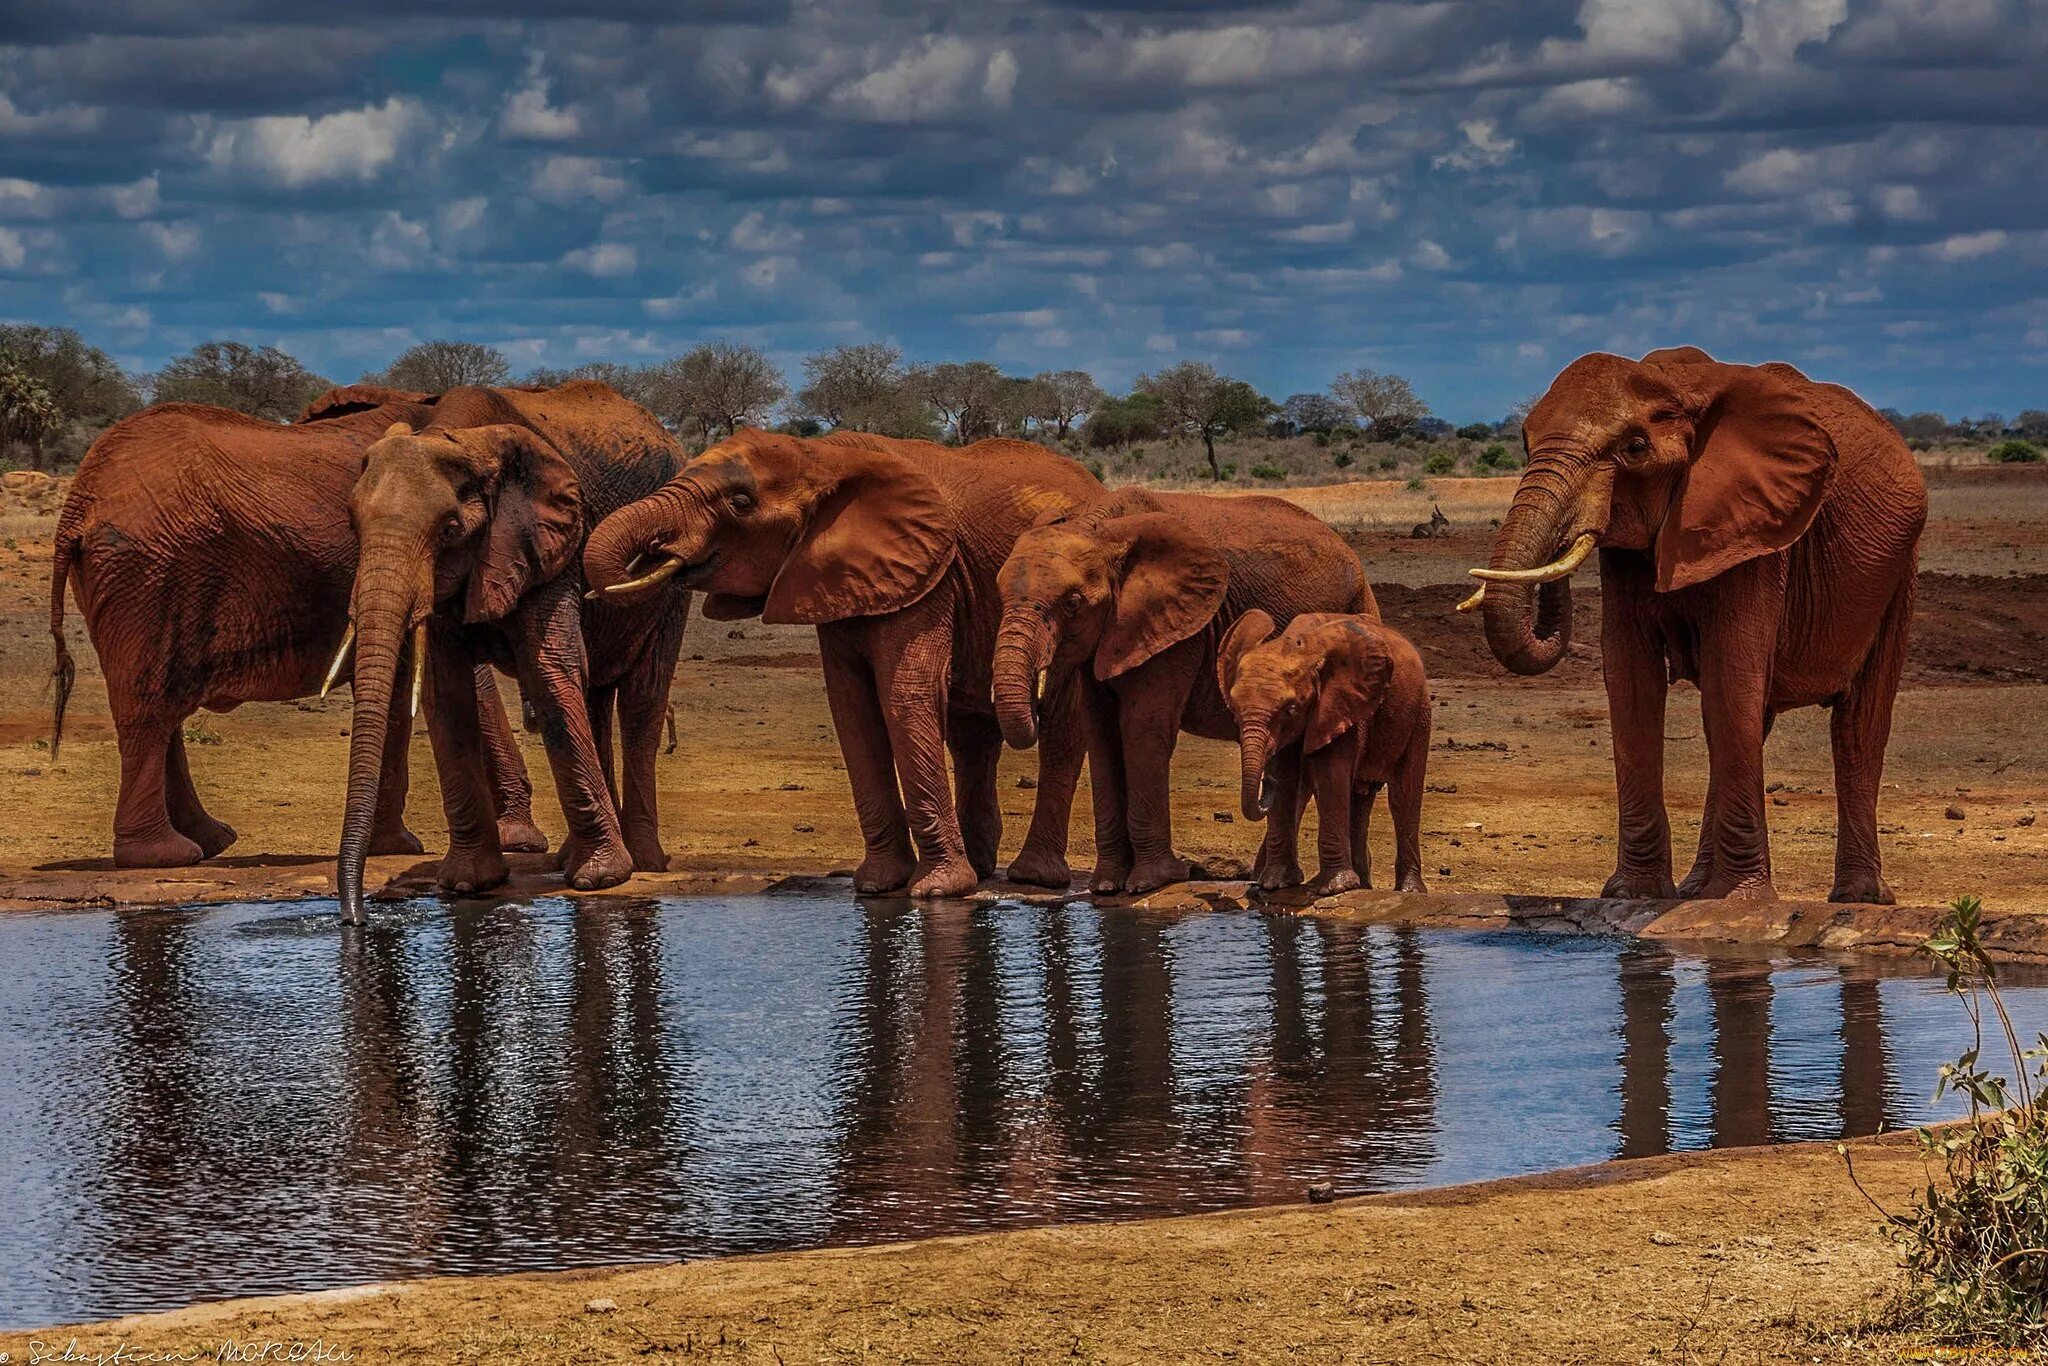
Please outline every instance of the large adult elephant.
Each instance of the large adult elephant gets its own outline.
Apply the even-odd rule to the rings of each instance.
[[[550,390],[457,388],[441,396],[424,426],[395,423],[372,445],[348,506],[361,545],[350,611],[352,632],[335,661],[353,647],[355,706],[337,879],[345,920],[361,919],[361,877],[384,766],[386,717],[400,689],[399,664],[410,655],[410,705],[428,693],[428,724],[450,833],[438,880],[458,893],[486,890],[507,877],[482,756],[476,665],[487,662],[515,672],[537,717],[569,832],[560,853],[566,879],[581,890],[616,885],[638,870],[665,868],[656,818],[654,764],[689,603],[687,591],[672,585],[630,603],[584,602],[579,558],[586,532],[610,513],[660,488],[684,463],[681,448],[650,414],[598,382],[579,381]],[[609,716],[616,705],[624,785],[613,770]]]
[[[1303,612],[1379,614],[1356,554],[1322,521],[1285,500],[1263,496],[1225,497],[1126,490],[1070,517],[1035,528],[1019,538],[998,579],[1004,612],[994,656],[994,699],[1004,736],[1018,748],[1036,741],[1035,706],[1041,680],[1055,688],[1079,686],[1086,718],[1098,854],[1090,885],[1098,892],[1144,892],[1194,875],[1192,865],[1172,849],[1170,763],[1180,732],[1235,741],[1238,724],[1217,684],[1216,651],[1225,632],[1245,613],[1258,608],[1282,624]],[[1295,767],[1283,765],[1283,791],[1261,858],[1300,879],[1295,844]]]
[[[63,635],[67,586],[74,588],[103,672],[121,760],[112,857],[120,867],[180,867],[225,851],[237,832],[205,811],[194,784],[182,735],[185,721],[200,708],[226,712],[245,702],[285,700],[316,694],[341,637],[358,552],[347,508],[370,443],[395,421],[425,421],[436,400],[427,395],[355,386],[327,393],[286,426],[220,408],[178,403],[154,406],[113,426],[87,452],[60,514],[52,566],[50,627],[56,654],[53,752],[59,745],[76,670]],[[487,670],[477,678],[500,837],[508,847],[544,849],[547,843],[533,824],[525,769]],[[410,717],[402,712],[378,731],[389,748],[365,843],[371,853],[415,853],[422,845],[403,824]]]
[[[624,602],[662,581],[704,589],[706,616],[817,625],[828,696],[866,844],[855,887],[867,895],[907,888],[916,896],[962,895],[995,870],[1002,818],[995,781],[1001,741],[990,703],[990,666],[1000,608],[995,576],[1019,534],[1036,522],[1103,496],[1102,486],[1080,465],[1029,442],[997,439],[959,448],[850,433],[807,439],[745,429],[701,454],[659,493],[611,517],[589,538],[584,573],[595,591]],[[1013,879],[1066,886],[1067,818],[1083,755],[1078,716],[1068,699],[1054,699],[1031,830],[1008,871]],[[947,790],[945,756],[951,748],[959,800]]]
[[[1812,381],[1788,365],[1726,365],[1691,347],[1652,352],[1639,362],[1604,353],[1583,357],[1563,371],[1524,422],[1529,463],[1480,580],[1486,637],[1495,656],[1514,673],[1539,674],[1554,666],[1570,640],[1570,573],[1595,547],[1600,551],[1603,660],[1619,798],[1619,857],[1605,895],[1772,898],[1761,749],[1775,715],[1797,706],[1831,706],[1838,826],[1832,901],[1891,903],[1877,845],[1876,800],[1913,603],[1917,545],[1927,513],[1926,486],[1909,450],[1886,421],[1846,388]],[[1674,886],[1663,786],[1664,717],[1668,684],[1681,677],[1699,685],[1711,771],[1697,857],[1687,878]]]

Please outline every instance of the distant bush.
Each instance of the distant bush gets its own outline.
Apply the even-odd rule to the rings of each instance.
[[[1422,492],[1427,491],[1428,485],[1426,480],[1420,477],[1410,478],[1406,485],[1407,490],[1413,492]]]
[[[1279,480],[1286,477],[1286,471],[1281,467],[1268,463],[1260,463],[1251,466],[1249,472],[1252,477],[1264,480]]]
[[[1091,457],[1080,461],[1092,476],[1100,480],[1104,477],[1105,469],[1103,462],[1099,459]]]
[[[1518,468],[1521,462],[1517,460],[1510,448],[1503,443],[1495,442],[1484,447],[1477,455],[1476,462],[1479,467],[1490,470],[1506,470]]]
[[[1440,476],[1452,474],[1456,466],[1455,457],[1448,451],[1437,450],[1430,453],[1423,461],[1423,469],[1426,474]]]
[[[1327,431],[1318,431],[1313,434],[1313,444],[1319,448],[1327,448],[1331,443],[1331,434]]]
[[[1377,463],[1379,469],[1383,471],[1392,471],[1398,468],[1399,461],[1397,456],[1391,453],[1381,455]]]
[[[1239,467],[1234,463],[1223,463],[1220,470],[1220,479],[1225,480],[1235,479]]]
[[[1462,439],[1477,441],[1489,440],[1495,432],[1490,424],[1482,423],[1472,423],[1457,428],[1455,434]]]
[[[2042,452],[2037,446],[2025,440],[2015,439],[2001,442],[1991,448],[1987,453],[1989,460],[1998,463],[2034,463],[2042,460]]]
[[[1354,456],[1347,450],[1339,450],[1332,457],[1332,464],[1339,469],[1346,469],[1354,463]]]

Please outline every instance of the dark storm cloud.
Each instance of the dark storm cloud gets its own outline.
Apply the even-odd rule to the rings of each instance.
[[[375,0],[341,21],[272,3],[14,0],[0,29],[0,312],[79,326],[139,366],[219,334],[281,343],[346,378],[419,337],[456,334],[506,346],[520,365],[665,354],[711,334],[763,343],[785,362],[834,342],[885,336],[916,357],[986,356],[1016,370],[1083,364],[1113,383],[1183,356],[1203,356],[1282,395],[1359,364],[1400,368],[1451,415],[1495,415],[1580,352],[1693,341],[1740,358],[1786,357],[1898,404],[2007,410],[2048,401],[2048,138],[2048,18],[2026,0],[1449,0],[1426,3],[994,3],[947,13],[890,0],[669,5],[650,0],[468,0],[431,11]]]

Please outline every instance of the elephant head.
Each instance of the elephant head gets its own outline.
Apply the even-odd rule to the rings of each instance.
[[[1084,514],[1037,527],[1020,536],[997,578],[1003,607],[993,664],[993,696],[1002,733],[1011,745],[1024,749],[1036,741],[1036,708],[1042,694],[1086,662],[1099,682],[1120,676],[1206,627],[1220,609],[1230,579],[1226,560],[1178,519],[1142,496],[1121,498]]]
[[[1274,637],[1274,620],[1265,611],[1254,609],[1238,619],[1226,634],[1217,654],[1217,682],[1238,721],[1241,756],[1241,809],[1248,820],[1262,820],[1270,805],[1269,761],[1298,740],[1305,756],[1321,751],[1351,729],[1367,727],[1385,696],[1393,665],[1391,657],[1372,631],[1354,618],[1315,613],[1296,618],[1286,631]]]
[[[1831,439],[1811,413],[1797,371],[1778,365],[1755,367],[1722,364],[1690,347],[1654,352],[1639,362],[1606,353],[1584,356],[1566,368],[1530,412],[1523,427],[1528,463],[1493,547],[1489,568],[1472,570],[1482,587],[1460,609],[1482,608],[1488,645],[1504,666],[1521,675],[1552,669],[1568,647],[1571,616],[1570,575],[1596,547],[1650,552],[1658,591],[1669,592],[1701,583],[1747,560],[1784,549],[1802,536],[1818,511],[1837,455]]]
[[[350,510],[360,549],[348,631],[328,677],[331,685],[353,648],[353,710],[346,804],[337,878],[345,919],[360,917],[363,862],[379,783],[388,713],[402,658],[410,652],[412,705],[417,708],[426,663],[426,618],[442,607],[472,624],[499,620],[534,586],[553,578],[572,562],[581,534],[581,497],[576,475],[560,453],[532,429],[512,423],[418,431],[398,422],[367,449],[365,468],[353,491]]]
[[[718,620],[757,615],[770,624],[819,624],[894,611],[914,603],[941,580],[957,551],[956,512],[935,480],[885,438],[799,438],[745,429],[702,453],[655,493],[608,516],[590,535],[583,560],[591,593],[613,601],[629,601],[667,579],[705,591],[704,615]]]

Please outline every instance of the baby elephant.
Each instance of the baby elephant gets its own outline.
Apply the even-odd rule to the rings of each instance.
[[[1293,859],[1296,824],[1310,794],[1319,808],[1319,869],[1311,888],[1323,896],[1371,884],[1367,831],[1372,800],[1386,786],[1396,835],[1395,887],[1402,891],[1424,891],[1419,848],[1419,826],[1430,734],[1430,697],[1421,658],[1406,638],[1369,617],[1324,613],[1299,615],[1277,637],[1269,614],[1253,609],[1232,625],[1218,652],[1218,682],[1239,724],[1243,813],[1257,821],[1278,801],[1256,871],[1261,886],[1271,890],[1304,881]]]

